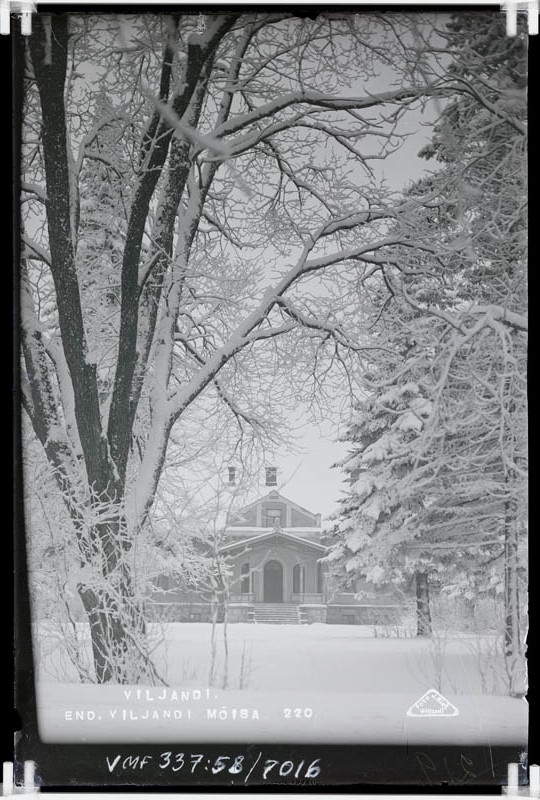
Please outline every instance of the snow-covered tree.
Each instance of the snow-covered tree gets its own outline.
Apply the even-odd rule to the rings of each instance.
[[[415,248],[396,248],[393,259],[380,258],[378,268],[396,300],[397,339],[406,349],[402,365],[389,368],[379,361],[377,381],[371,384],[368,407],[361,406],[359,423],[363,433],[375,408],[384,407],[387,415],[376,437],[394,436],[393,448],[406,454],[406,478],[383,463],[374,465],[380,484],[404,516],[413,508],[411,536],[403,520],[398,525],[406,539],[420,539],[408,553],[421,558],[426,547],[434,560],[430,569],[446,561],[445,579],[453,588],[470,594],[497,589],[505,596],[504,632],[508,671],[518,687],[521,681],[519,661],[522,650],[520,623],[519,575],[523,570],[526,494],[526,278],[525,261],[526,199],[525,56],[523,39],[507,37],[502,22],[496,15],[470,14],[455,16],[445,34],[454,59],[448,70],[465,90],[444,107],[425,155],[441,162],[437,170],[408,190],[419,203],[397,226],[405,224]],[[401,392],[411,381],[422,386],[421,396],[430,407],[412,442],[394,437],[399,418],[409,410],[406,402],[393,407],[387,403],[389,390],[396,384]],[[380,525],[377,531],[389,553],[401,556],[401,541],[394,549],[391,526]],[[370,502],[361,494],[355,500],[353,483],[349,500],[360,514]],[[365,459],[361,435],[354,459]]]
[[[334,542],[328,560],[333,577],[363,577],[376,586],[381,583],[408,584],[412,577],[416,578],[418,601],[418,635],[431,633],[427,576],[433,569],[431,553],[410,554],[410,544],[420,542],[425,531],[421,518],[422,506],[419,498],[407,491],[406,477],[415,466],[416,454],[414,444],[429,415],[430,402],[422,394],[418,384],[409,381],[400,386],[391,386],[356,407],[354,421],[347,432],[346,439],[354,444],[354,449],[342,465],[350,480],[350,487],[341,507],[338,523],[333,533]]]
[[[453,90],[423,76],[415,48],[392,46],[398,40],[414,42],[412,19],[345,15],[304,18],[281,12],[125,16],[38,15],[26,46],[25,101],[22,152],[23,230],[22,304],[23,402],[36,439],[41,443],[69,518],[78,559],[77,590],[90,625],[96,680],[126,682],[154,677],[145,637],[145,624],[134,574],[138,538],[148,520],[166,460],[169,440],[199,404],[220,400],[237,425],[265,430],[264,403],[277,368],[293,351],[299,390],[319,366],[340,363],[361,344],[349,300],[341,305],[335,298],[350,296],[351,275],[370,268],[370,259],[407,238],[388,234],[387,221],[407,212],[408,204],[380,194],[374,184],[368,160],[385,157],[399,141],[401,119],[429,94]],[[382,64],[397,85],[381,91],[374,80]]]
[[[438,226],[453,236],[448,243],[454,252],[445,257],[444,279],[453,292],[452,304],[439,302],[439,311],[450,312],[439,358],[439,394],[442,402],[436,404],[438,436],[448,441],[438,448],[447,450],[447,482],[446,523],[467,530],[467,520],[476,518],[485,538],[500,540],[504,567],[505,623],[505,651],[509,673],[520,686],[519,663],[523,647],[520,614],[525,600],[519,592],[519,575],[525,564],[527,444],[526,439],[526,252],[527,208],[526,173],[526,37],[508,37],[500,19],[488,14],[458,14],[447,29],[450,45],[460,42],[450,72],[469,90],[446,106],[425,154],[436,158],[444,167],[432,177],[443,197],[444,218]],[[483,495],[475,491],[475,486],[483,488]]]

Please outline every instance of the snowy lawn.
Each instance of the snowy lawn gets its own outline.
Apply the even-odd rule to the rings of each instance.
[[[209,688],[210,648],[210,625],[175,623],[163,627],[164,640],[156,646],[156,661],[169,686],[165,688],[80,685],[66,669],[60,651],[50,647],[41,668],[38,692],[41,736],[47,741],[120,741],[191,742],[214,741],[354,743],[523,743],[527,735],[527,707],[525,701],[503,696],[504,670],[494,638],[465,635],[436,636],[433,641],[411,638],[374,638],[370,627],[314,624],[309,626],[251,625],[236,624],[228,626],[228,666],[226,676],[221,626],[218,626],[218,655],[213,686]],[[408,717],[408,708],[431,688],[439,690],[460,712],[454,716]]]

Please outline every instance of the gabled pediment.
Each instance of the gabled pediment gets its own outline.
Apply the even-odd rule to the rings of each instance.
[[[277,490],[273,490],[237,511],[229,513],[226,525],[234,527],[261,527],[265,528],[272,527],[274,522],[270,520],[274,512],[280,516],[279,523],[280,527],[291,528],[299,527],[308,528],[321,528],[321,516],[303,507],[281,494]]]
[[[326,547],[316,542],[311,541],[282,530],[268,532],[252,537],[246,539],[242,539],[225,545],[220,548],[220,552],[231,552],[236,549],[240,551],[247,548],[251,548],[266,543],[274,545],[296,545],[306,549],[310,549],[322,553],[326,552]]]

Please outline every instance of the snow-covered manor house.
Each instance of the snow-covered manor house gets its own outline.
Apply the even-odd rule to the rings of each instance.
[[[272,618],[298,615],[298,607],[309,605],[313,610],[312,615],[322,619],[326,594],[323,566],[320,559],[325,555],[325,548],[321,541],[321,517],[300,506],[282,495],[276,490],[272,490],[238,512],[229,516],[225,535],[227,543],[222,548],[232,562],[232,601],[251,605],[255,619],[260,618],[262,611]]]
[[[335,592],[329,584],[322,561],[327,550],[322,540],[321,515],[307,510],[272,487],[277,485],[275,468],[266,468],[266,493],[243,508],[228,515],[220,552],[229,569],[227,616],[229,622],[279,623],[304,623],[365,624],[391,621],[399,615],[399,606],[392,594],[379,594],[376,598],[358,599],[356,594]],[[179,621],[210,621],[212,610],[208,592],[182,592],[165,576],[161,576],[150,604],[155,614]]]

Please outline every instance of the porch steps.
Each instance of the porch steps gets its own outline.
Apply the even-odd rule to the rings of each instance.
[[[294,604],[274,603],[266,603],[260,604],[258,603],[253,606],[253,616],[252,621],[257,624],[300,624],[299,606]]]

